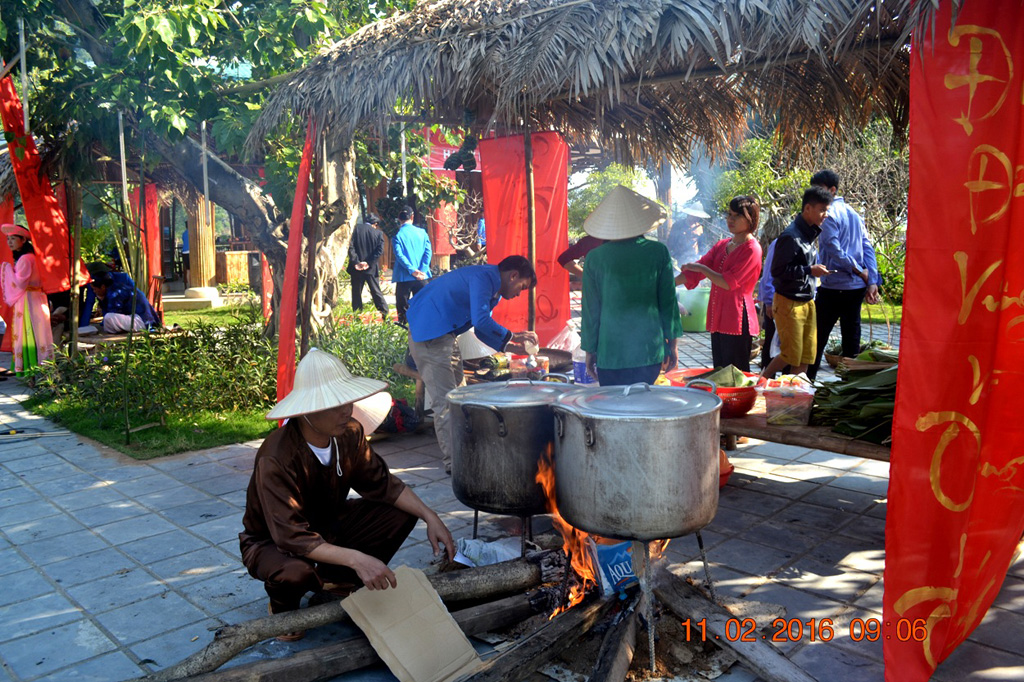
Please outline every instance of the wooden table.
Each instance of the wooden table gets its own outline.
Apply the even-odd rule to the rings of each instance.
[[[720,431],[726,437],[726,450],[734,450],[736,446],[736,437],[741,436],[783,444],[822,450],[885,462],[890,461],[890,447],[849,438],[833,432],[830,427],[814,426],[776,426],[767,423],[764,398],[760,395],[751,412],[743,417],[720,419]]]

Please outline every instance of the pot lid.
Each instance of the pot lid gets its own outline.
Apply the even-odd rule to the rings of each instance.
[[[708,413],[720,408],[723,403],[719,397],[711,393],[694,388],[655,386],[636,384],[628,387],[619,386],[584,389],[560,396],[554,405],[581,416],[598,418],[649,419],[653,420],[674,419]]]
[[[541,381],[509,381],[505,382],[482,383],[458,388],[450,392],[447,397],[450,402],[457,404],[471,404],[497,406],[543,406],[550,405],[561,395],[579,390],[575,387],[567,384]]]

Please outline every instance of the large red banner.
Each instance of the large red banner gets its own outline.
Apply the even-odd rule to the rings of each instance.
[[[1024,325],[1024,250],[1019,243],[1024,225],[1024,145],[1020,72],[1024,59],[1024,16],[1017,1],[965,2],[952,29],[949,3],[941,3],[934,29],[917,34],[911,58],[910,192],[905,296],[887,519],[884,605],[886,681],[922,682],[980,622],[1000,589],[1024,528]]]
[[[22,106],[11,80],[8,76],[0,81],[0,114],[5,132],[12,136],[8,148],[10,157],[17,181],[28,228],[31,233],[37,259],[40,266],[43,288],[46,293],[53,293],[70,289],[70,272],[69,239],[67,222],[48,179],[40,173],[40,160],[33,137],[25,134]]]
[[[14,223],[14,205],[13,198],[9,196],[0,202],[0,225]],[[13,255],[8,246],[5,238],[0,238],[0,263],[13,263]],[[13,320],[13,312],[0,295],[0,316],[8,327]],[[11,352],[13,347],[11,340],[13,334],[5,333],[0,344],[0,351]]]
[[[536,228],[536,267],[538,278],[536,305],[536,329],[542,345],[547,345],[563,328],[570,317],[568,273],[557,264],[557,257],[568,245],[567,214],[569,147],[557,132],[532,133]],[[480,140],[483,190],[488,262],[495,265],[508,255],[528,255],[527,191],[524,140],[523,135]],[[513,331],[526,330],[528,325],[528,293],[503,303],[494,312],[494,319]]]

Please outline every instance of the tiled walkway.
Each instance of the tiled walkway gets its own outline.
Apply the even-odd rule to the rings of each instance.
[[[0,440],[0,681],[124,680],[175,663],[211,642],[215,627],[265,615],[266,599],[261,586],[241,569],[237,546],[245,490],[257,443],[248,443],[139,463],[70,435]],[[834,618],[841,633],[852,618],[880,618],[888,466],[883,463],[751,440],[731,457],[737,470],[722,493],[717,518],[703,533],[719,590],[729,595],[783,604],[792,618]],[[981,627],[940,667],[935,680],[1024,680],[1024,560],[1017,561]],[[441,514],[456,537],[469,537],[473,513],[454,498],[433,437],[421,435],[383,440],[374,446],[392,468]],[[791,658],[823,682],[882,681],[881,647],[843,636],[828,643],[801,643],[789,649]],[[54,431],[57,426],[27,414],[17,402],[26,392],[16,380],[0,383],[0,430]],[[249,649],[237,662],[278,656],[331,641],[342,626],[321,628],[299,643],[266,642]],[[393,562],[425,567],[432,557],[420,524]],[[700,579],[695,539],[683,538],[671,542],[667,556]],[[681,345],[681,357],[703,365],[709,356],[707,334],[686,334]],[[484,515],[481,534],[490,539],[508,535],[519,521]],[[378,669],[341,676],[342,681],[394,680],[386,671]],[[723,682],[749,682],[756,678],[736,665]]]

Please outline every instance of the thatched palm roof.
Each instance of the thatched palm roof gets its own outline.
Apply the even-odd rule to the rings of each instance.
[[[321,123],[349,130],[380,127],[411,112],[426,121],[459,123],[469,110],[479,124],[496,124],[513,129],[525,125],[562,130],[572,141],[595,143],[626,161],[665,156],[682,161],[698,140],[713,152],[728,149],[752,113],[791,141],[803,141],[859,123],[876,112],[888,116],[900,131],[907,126],[910,29],[930,4],[905,0],[429,0],[411,11],[367,26],[330,47],[273,93],[249,138],[254,149],[286,115],[315,116]]]

